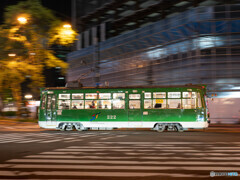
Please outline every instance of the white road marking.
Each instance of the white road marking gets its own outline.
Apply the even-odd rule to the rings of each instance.
[[[126,149],[127,150],[123,149],[107,149],[109,148],[101,149],[96,149],[92,148],[90,149],[57,149],[53,151],[57,151],[66,152],[70,151],[71,153],[71,151],[76,152],[82,152],[87,151],[88,152],[103,151],[109,150],[112,151],[118,151],[116,152],[121,151],[136,151],[131,149],[130,150]]]
[[[228,145],[233,143],[235,142],[89,142],[92,144],[124,144],[129,145],[129,144],[133,145],[137,144],[138,145],[142,144],[147,145],[159,145],[157,144],[161,145],[165,144],[180,145],[185,145],[187,144],[192,145],[196,145],[200,144],[198,145],[204,144],[202,145],[215,144],[213,145],[220,144],[226,144]]]
[[[12,159],[7,161],[8,164],[0,164],[0,168],[8,169],[10,171],[0,171],[0,177],[3,176],[15,177],[23,175],[30,176],[54,176],[57,174],[64,177],[83,176],[92,177],[138,177],[155,176],[178,177],[202,177],[204,178],[209,177],[209,171],[240,171],[240,157],[239,148],[236,144],[223,142],[206,142],[208,143],[198,142],[193,143],[191,142],[140,142],[97,142],[91,143],[90,141],[90,145],[78,146],[71,146],[55,150],[50,152],[43,152],[36,155],[28,155],[21,159]],[[81,141],[84,137],[79,136],[73,137],[69,137],[65,136],[51,137],[41,141],[47,142],[58,141],[62,140],[67,142],[76,140]],[[164,173],[168,170],[177,170],[182,173]],[[35,139],[33,137],[25,138],[25,142],[30,142]],[[198,175],[202,171],[207,171],[208,175]],[[192,172],[185,173],[181,171],[193,171],[197,174],[188,174]],[[118,152],[118,156],[113,156],[111,152]],[[96,134],[98,137],[105,134]],[[148,172],[151,170],[156,171],[157,172]],[[19,171],[15,171],[18,169],[22,169]],[[128,170],[132,170],[132,172],[128,172]]]
[[[214,150],[216,149],[210,151],[213,152],[240,152],[240,150],[228,150],[224,149],[220,150]]]
[[[39,143],[48,143],[61,141],[61,139],[56,139],[54,140],[42,141]]]
[[[58,154],[69,154],[67,155],[71,154],[75,154],[73,155],[80,154],[84,154],[82,155],[86,154],[89,155],[89,153],[87,152],[54,152],[50,151],[52,152],[43,152],[39,154],[55,154],[53,155]],[[94,153],[96,155],[108,155],[108,153],[96,153],[98,152]]]
[[[151,149],[118,149],[112,148],[114,149],[108,148],[93,148],[89,149],[57,149],[53,151],[70,152],[68,151],[77,152],[83,152],[85,151],[90,152],[101,151],[105,151],[109,150],[107,151],[123,152],[137,152],[135,151],[140,152],[154,152],[157,150]],[[181,150],[184,152],[202,152],[202,150],[196,150],[182,149],[176,150],[178,149],[169,149],[165,148],[167,149],[158,149],[158,151],[166,151],[179,152]]]
[[[236,149],[240,150],[240,147],[208,147],[211,149]]]
[[[139,172],[87,172],[79,171],[81,172],[75,171],[39,171],[27,172],[7,171],[0,171],[0,174],[4,176],[28,176],[32,175],[49,176],[57,176],[55,175],[62,176],[80,176],[78,177],[87,176],[106,177],[142,177],[157,176],[184,177],[192,177],[196,176],[201,177],[209,177],[209,176],[190,174],[170,173],[153,173],[145,172],[147,173]]]
[[[201,161],[169,161],[165,162],[159,161],[128,161],[114,160],[116,161],[110,160],[107,161],[103,160],[78,160],[72,159],[74,160],[58,159],[17,159],[12,159],[7,161],[8,162],[12,162],[17,163],[15,162],[27,163],[31,162],[32,163],[70,163],[75,164],[86,163],[93,164],[97,163],[110,164],[140,164],[151,165],[155,164],[156,165],[170,164],[177,165],[175,164],[182,165],[187,165],[185,164],[192,165],[215,165],[216,163],[217,162]],[[240,162],[219,162],[218,160],[217,164],[220,165],[240,165]]]
[[[146,147],[132,146],[124,146],[126,147],[120,146],[97,146],[93,148],[95,149],[139,149],[146,148],[161,149],[191,149],[194,147],[178,147],[170,146],[166,145],[168,146],[155,147],[157,146]],[[93,147],[91,146],[72,146],[68,147],[68,149],[88,149]]]
[[[0,176],[16,176],[16,173],[13,171],[0,171]]]
[[[92,144],[96,143],[97,144],[113,144],[111,143],[116,144],[125,144],[129,145],[129,144],[133,145],[138,144],[153,145],[162,144],[181,144],[179,145],[184,144],[204,144],[204,142],[89,142]]]
[[[105,140],[114,138],[116,137],[102,137],[104,138],[100,138],[100,140]]]
[[[228,156],[232,157],[236,156],[240,156],[240,154],[234,154],[230,153],[232,154],[222,153],[184,153],[185,155],[194,156]]]
[[[67,155],[63,156],[53,155],[28,155],[30,156],[26,156],[26,158],[37,158],[44,159],[42,158],[57,159],[93,159],[150,159],[152,160],[157,159],[155,160],[159,159],[163,160],[164,159],[171,160],[175,159],[182,160],[199,160],[199,157],[179,157],[170,156],[170,157],[163,156],[163,157],[158,156],[156,157],[151,156],[137,157],[129,157],[115,156],[111,157],[107,156],[108,157],[94,156],[81,156]],[[240,157],[230,157],[232,156],[226,157],[222,157],[222,156],[220,157],[201,157],[201,160],[240,160]]]
[[[15,142],[18,143],[26,143],[35,142],[39,142],[41,140],[37,139],[39,140],[30,140],[22,141],[22,140],[19,142]]]
[[[59,165],[53,164],[55,165],[43,164],[3,164],[5,165],[0,165],[1,168],[12,168],[10,169],[19,168],[30,168],[53,169],[99,169],[111,169],[134,170],[172,170],[170,169],[179,170],[194,170],[198,171],[207,170],[211,170],[234,171],[239,171],[240,169],[240,167],[236,167],[214,166],[170,166],[121,166],[101,165]]]

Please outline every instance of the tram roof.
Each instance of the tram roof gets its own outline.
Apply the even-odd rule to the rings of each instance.
[[[117,87],[110,87],[112,86],[106,87],[50,87],[42,88],[42,90],[73,90],[90,89],[133,89],[137,88],[135,89],[156,88],[192,88],[205,89],[206,87],[206,85],[196,85],[189,84],[185,85],[176,85],[160,86],[133,86]]]

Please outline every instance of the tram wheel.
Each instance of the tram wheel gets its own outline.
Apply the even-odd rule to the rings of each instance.
[[[58,129],[61,131],[65,131],[66,129],[66,124],[64,123],[60,123]]]
[[[68,124],[67,126],[66,124],[66,131],[72,131],[73,129],[73,125],[72,124]]]
[[[66,131],[66,127],[64,125],[61,129],[60,127],[60,131]]]
[[[82,124],[75,124],[74,126],[77,131],[82,131],[86,130]]]
[[[178,132],[184,132],[184,131],[183,127],[179,124],[176,124],[175,127],[176,128]]]
[[[161,124],[157,124],[156,127],[157,132],[163,132],[165,129],[165,125]]]

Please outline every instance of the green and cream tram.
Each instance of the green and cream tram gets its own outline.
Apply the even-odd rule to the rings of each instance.
[[[151,128],[160,132],[165,130],[172,131],[182,131],[186,129],[200,129],[207,128],[209,123],[207,116],[207,110],[204,95],[205,97],[206,90],[205,86],[191,85],[184,86],[138,87],[118,87],[88,88],[45,88],[41,90],[41,101],[39,113],[39,125],[43,128],[51,128],[63,130],[71,130],[75,129],[81,131],[91,129],[107,130],[119,128]]]

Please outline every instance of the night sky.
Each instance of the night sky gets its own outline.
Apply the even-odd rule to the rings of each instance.
[[[44,6],[52,10],[53,10],[54,14],[62,20],[71,22],[71,0],[41,0],[41,1],[43,5]],[[21,1],[25,1],[23,0],[0,0],[0,22],[1,24],[3,20],[3,16],[5,7],[9,6],[10,5],[14,5]]]

